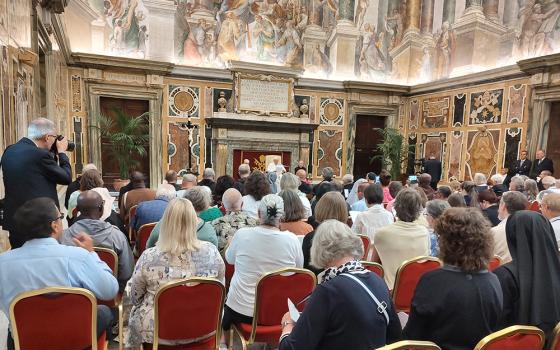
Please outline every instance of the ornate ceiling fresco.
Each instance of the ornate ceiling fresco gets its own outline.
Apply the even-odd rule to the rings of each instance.
[[[240,60],[300,68],[305,76],[327,79],[371,81],[412,84],[432,81],[511,64],[520,59],[544,55],[560,51],[560,3],[555,0],[279,0],[174,0],[74,0],[67,11],[66,21],[73,51],[167,61],[189,66],[225,68],[228,60]]]

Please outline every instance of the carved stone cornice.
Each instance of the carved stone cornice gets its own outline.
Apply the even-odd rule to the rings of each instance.
[[[303,74],[303,69],[285,66],[264,64],[239,61],[231,60],[227,62],[227,67],[230,71],[234,72],[253,73],[261,73],[282,75],[284,76],[296,78]]]
[[[344,81],[343,86],[346,92],[376,93],[383,93],[381,94],[393,93],[398,95],[401,94],[406,94],[410,92],[410,86],[381,83],[377,83],[358,81]]]
[[[212,117],[206,118],[206,122],[214,128],[240,129],[244,130],[271,131],[296,132],[306,132],[317,129],[319,124],[309,122],[309,119],[292,118],[282,117],[267,117],[233,113],[214,113]]]
[[[518,61],[517,64],[522,71],[530,75],[538,73],[542,73],[557,69],[560,70],[560,53],[554,54],[527,59]]]
[[[125,57],[120,57],[100,55],[87,53],[73,53],[72,56],[74,66],[91,68],[106,69],[121,69],[131,71],[161,75],[167,75],[172,72],[175,66],[173,63],[156,61],[141,59],[136,59]]]

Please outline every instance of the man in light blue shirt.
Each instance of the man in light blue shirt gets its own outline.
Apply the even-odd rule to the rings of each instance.
[[[67,287],[78,287],[88,289],[100,300],[109,300],[115,297],[118,291],[118,283],[111,270],[97,255],[93,250],[93,241],[86,233],[77,234],[74,239],[75,247],[60,245],[57,240],[63,232],[62,215],[52,199],[43,197],[28,201],[18,209],[14,217],[16,226],[23,236],[25,242],[22,247],[0,254],[0,309],[8,316],[10,304],[15,297],[21,293],[41,288],[58,286]],[[99,336],[112,325],[113,318],[111,311],[107,306],[97,305],[97,332]],[[8,339],[8,349],[14,348],[10,333]]]

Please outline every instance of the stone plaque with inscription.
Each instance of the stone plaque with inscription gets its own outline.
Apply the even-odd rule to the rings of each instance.
[[[256,74],[245,74],[237,73],[235,81],[236,105],[236,112],[241,113],[248,113],[262,115],[278,115],[290,117],[292,114],[293,100],[294,102],[293,87],[294,83],[293,79],[276,77],[270,75]]]

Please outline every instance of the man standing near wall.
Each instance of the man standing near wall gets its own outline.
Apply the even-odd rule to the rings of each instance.
[[[15,229],[13,217],[19,207],[29,200],[40,197],[47,197],[53,199],[56,205],[60,207],[56,188],[56,184],[67,185],[72,181],[72,173],[69,159],[65,153],[68,147],[68,139],[57,140],[56,128],[53,122],[45,118],[38,118],[29,124],[26,137],[20,139],[17,143],[6,148],[1,160],[1,164],[6,195],[5,199],[3,228],[11,233],[9,238],[12,248],[18,248],[24,243],[24,239]],[[55,142],[58,153],[58,161],[50,150]]]

